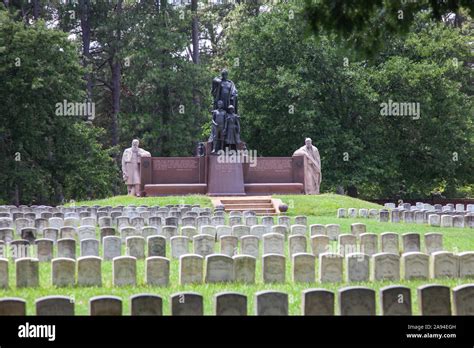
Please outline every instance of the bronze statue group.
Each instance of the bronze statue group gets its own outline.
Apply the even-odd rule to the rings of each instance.
[[[228,71],[223,69],[220,77],[214,78],[212,82],[212,93],[214,101],[212,116],[212,128],[209,140],[213,142],[211,154],[216,154],[225,148],[236,150],[241,141],[240,136],[240,118],[237,112],[237,90],[234,83],[228,79]]]
[[[212,82],[212,94],[214,102],[212,114],[212,129],[209,142],[212,142],[212,155],[224,155],[230,163],[240,163],[237,159],[245,161],[248,160],[252,167],[256,166],[256,154],[252,160],[252,151],[248,151],[244,142],[241,141],[240,132],[241,132],[237,101],[238,94],[234,83],[228,79],[228,71],[223,69],[220,77],[214,78]],[[306,194],[319,194],[319,190],[321,182],[321,161],[318,149],[313,145],[311,138],[305,138],[305,145],[294,152],[293,156],[305,156],[304,175],[304,189]],[[141,157],[151,157],[149,152],[139,148],[139,141],[136,139],[132,141],[132,146],[124,151],[122,158],[122,166],[123,178],[128,188],[128,194],[133,195],[140,196],[140,186],[141,182],[140,171]],[[202,142],[198,150],[199,156],[204,156],[204,146]]]

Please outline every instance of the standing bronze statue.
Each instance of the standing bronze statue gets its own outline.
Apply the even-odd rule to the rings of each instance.
[[[224,132],[225,142],[226,146],[233,150],[237,150],[237,145],[241,143],[240,136],[240,117],[234,111],[234,106],[230,104],[229,110],[226,116],[224,128]]]
[[[217,104],[219,100],[223,100],[223,107],[227,112],[230,105],[233,105],[235,113],[238,113],[238,106],[237,100],[238,94],[235,85],[232,81],[228,79],[228,72],[225,68],[221,72],[221,77],[217,77],[213,79],[212,84],[212,92],[214,104],[214,109],[218,108]]]
[[[224,131],[226,116],[226,112],[223,108],[224,104],[222,100],[218,100],[217,105],[217,109],[212,111],[212,126],[211,135],[209,141],[212,141],[213,145],[211,154],[215,154],[224,147]]]

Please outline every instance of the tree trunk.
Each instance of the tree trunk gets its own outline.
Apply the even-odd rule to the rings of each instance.
[[[191,0],[192,22],[192,47],[193,45],[192,54],[192,59],[194,64],[200,64],[199,36],[199,20],[197,11],[198,9],[198,0]],[[193,102],[196,106],[200,112],[201,106],[201,102],[199,94],[196,90],[196,86],[194,86],[193,91]],[[194,120],[194,127],[199,127],[199,118],[195,117]]]
[[[356,186],[354,185],[349,185],[347,188],[347,192],[348,196],[357,198],[358,196],[358,191]]]
[[[21,205],[20,204],[20,196],[19,185],[17,184],[15,184],[14,202],[14,204],[17,206]]]
[[[156,0],[156,1],[159,11],[163,11],[166,10],[167,4],[167,0]]]
[[[34,20],[38,20],[40,15],[40,0],[33,0],[33,16]]]
[[[90,20],[90,0],[81,0],[80,3],[81,9],[81,13],[80,22],[82,34],[83,54],[83,67],[87,68],[91,60],[90,49],[91,33]],[[84,77],[87,83],[86,88],[87,101],[92,103],[92,86],[93,88],[92,76],[90,73],[86,73]]]
[[[121,83],[121,66],[118,55],[115,48],[111,55],[110,59],[110,63],[112,82],[112,121],[111,130],[112,146],[116,146],[119,142],[118,125],[118,117],[120,110]],[[122,7],[123,1],[119,0],[116,6],[115,10],[118,16],[120,16],[122,12]],[[119,42],[121,39],[120,26],[118,26],[117,31],[117,36],[116,40]]]
[[[112,146],[119,144],[118,123],[118,115],[120,111],[120,105],[121,83],[121,66],[119,61],[116,60],[119,59],[115,56],[111,58],[112,89],[112,117],[111,132]]]
[[[198,6],[198,0],[192,0],[191,4],[192,18],[192,35],[193,57],[193,61],[196,65],[200,63],[199,47],[199,21],[197,12]]]

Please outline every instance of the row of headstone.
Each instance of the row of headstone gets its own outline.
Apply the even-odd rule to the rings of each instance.
[[[311,240],[316,236],[318,236],[311,245],[321,245],[313,248],[313,252],[329,245],[329,242],[336,240],[343,244],[355,244],[354,238],[358,239],[365,247],[365,252],[371,254],[373,250],[378,250],[378,235],[373,233],[367,233],[367,228],[365,224],[361,223],[352,223],[350,230],[351,234],[341,234],[340,224],[330,224],[326,225],[316,224],[310,225]],[[399,234],[391,232],[380,233],[382,251],[399,253]],[[420,235],[416,233],[406,233],[402,235],[402,248],[403,252],[414,251],[420,251]],[[438,250],[442,250],[442,234],[438,233],[428,233],[424,235],[426,252],[430,253]]]
[[[67,213],[63,216],[36,217],[33,212],[27,217],[5,213],[0,213],[0,228],[11,228],[16,230],[19,235],[21,228],[35,228],[40,232],[47,228],[76,227],[84,226],[113,227],[121,228],[130,226],[139,229],[145,226],[154,226],[156,227],[164,225],[175,226],[191,226],[199,228],[200,226],[209,225],[217,226],[226,224],[225,211],[216,209],[213,216],[209,208],[204,208],[199,212],[190,210],[183,214],[180,212],[169,212],[165,211],[160,213],[161,207],[155,215],[147,211],[139,214],[135,212],[118,211],[112,212],[110,216],[101,214],[92,216],[89,214],[83,215],[76,213]],[[275,225],[275,220],[273,216],[264,216],[259,219],[254,211],[231,211],[228,218],[228,222],[230,226],[241,224],[252,226],[260,224],[267,225]],[[291,226],[291,218],[287,216],[277,216],[277,224]],[[294,219],[294,224],[307,225],[307,220],[306,216],[296,216]]]
[[[461,228],[474,228],[474,213],[470,213],[463,215],[454,215],[441,214],[443,215],[437,214],[428,214],[428,224],[433,227],[439,227],[448,228],[452,227]]]
[[[339,282],[343,281],[343,269],[345,269],[345,281],[349,282],[358,281],[376,281],[385,280],[396,281],[400,279],[410,280],[411,279],[430,279],[447,277],[450,278],[470,278],[474,277],[474,252],[466,252],[455,254],[445,251],[438,251],[430,255],[419,252],[412,252],[404,253],[401,257],[397,254],[389,253],[379,253],[371,256],[361,253],[353,253],[348,255],[344,258],[341,254],[327,253],[319,255],[319,282]],[[343,265],[345,261],[345,267]]]
[[[456,227],[461,228],[465,227],[474,228],[474,212],[461,213],[457,213],[457,215],[449,214],[442,212],[438,212],[431,210],[407,210],[395,208],[390,210],[386,209],[363,209],[350,208],[346,210],[345,208],[339,208],[337,211],[337,218],[343,218],[347,217],[352,218],[360,217],[377,219],[381,222],[388,222],[397,223],[401,222],[421,224],[429,224],[430,226],[445,227]]]
[[[199,205],[192,205],[175,206],[171,205],[164,207],[155,206],[153,207],[147,207],[143,206],[137,207],[130,205],[131,206],[105,207],[96,206],[92,207],[60,207],[50,208],[46,210],[38,207],[22,208],[0,206],[0,217],[10,218],[14,221],[21,218],[28,219],[28,220],[58,218],[63,219],[72,218],[77,219],[92,218],[96,221],[103,217],[110,217],[114,221],[119,216],[126,216],[130,218],[138,217],[147,218],[151,216],[170,217],[180,217],[189,214],[195,216],[205,215],[210,216],[212,212],[212,208],[200,208]],[[220,214],[224,213],[223,209],[214,209],[214,214]]]
[[[121,245],[124,237],[127,254],[141,259],[145,257],[147,247],[149,243],[162,245],[161,249],[166,249],[167,238],[171,243],[171,257],[178,258],[183,254],[189,253],[192,243],[194,253],[205,256],[214,252],[216,244],[220,244],[220,252],[227,255],[232,256],[239,253],[239,243],[241,254],[247,254],[258,257],[259,251],[260,237],[263,241],[263,253],[285,254],[285,231],[268,233],[263,230],[248,229],[244,231],[238,227],[232,229],[227,226],[211,231],[203,229],[204,234],[195,234],[195,230],[190,231],[185,227],[181,232],[186,235],[177,236],[149,235],[146,240],[143,236],[123,234],[122,239],[116,236],[104,234],[102,241],[104,259],[109,260],[117,256],[121,256]],[[356,223],[351,225],[351,234],[341,234],[337,235],[338,244],[336,250],[330,250],[330,237],[324,234],[329,232],[334,237],[339,233],[339,227],[335,233],[332,225],[311,225],[311,246],[313,254],[332,251],[344,254],[358,251],[372,255],[379,251],[378,234],[366,233],[366,224]],[[50,261],[54,256],[54,250],[57,249],[58,257],[76,258],[76,241],[72,238],[66,238],[58,240],[54,249],[54,240],[44,238],[35,241],[37,258],[41,261]],[[15,240],[10,242],[8,249],[0,240],[0,257],[7,257],[6,250],[10,250],[9,255],[15,258],[33,256],[30,252],[30,242],[26,240]],[[307,239],[303,227],[300,231],[294,229],[288,239],[289,256],[295,253],[307,251]],[[80,241],[80,256],[99,256],[100,245],[99,240],[92,238],[87,238]],[[420,235],[415,233],[407,233],[402,235],[402,252],[420,251]],[[398,234],[389,232],[381,234],[382,251],[398,253]],[[425,249],[427,253],[442,250],[442,234],[436,233],[428,233],[424,235],[425,241]],[[153,245],[148,247],[148,256],[167,256],[150,252],[150,248],[154,249]],[[250,232],[255,235],[245,235]],[[271,231],[278,231],[277,227]]]
[[[371,316],[376,315],[376,291],[367,287],[343,287],[337,291],[338,300],[336,309],[335,293],[325,289],[309,289],[302,292],[301,309],[301,315],[319,315],[328,316],[338,314],[344,316]],[[461,285],[451,289],[445,285],[421,285],[417,290],[418,306],[420,315],[474,315],[474,284]],[[413,315],[412,298],[410,288],[399,285],[392,285],[380,289],[380,315]],[[268,290],[255,293],[254,300],[254,315],[284,316],[289,315],[289,301],[288,294],[278,291]],[[235,292],[222,292],[214,295],[213,302],[213,311],[215,315],[232,316],[243,316],[248,315],[248,301],[246,295]],[[204,316],[204,297],[198,293],[192,292],[183,292],[170,295],[170,314],[174,316]],[[75,304],[74,299],[66,296],[46,296],[35,301],[36,315],[49,316],[73,316],[75,312]],[[150,316],[163,315],[163,300],[160,296],[152,294],[138,294],[130,297],[130,315],[135,316]],[[114,296],[98,296],[89,299],[89,313],[93,316],[120,316],[124,314],[122,298]],[[26,301],[20,298],[0,298],[0,315],[23,316],[27,314]]]
[[[56,258],[51,261],[51,282],[52,286],[61,287],[84,286],[102,286],[102,259],[95,256],[90,256],[86,257],[82,257],[76,260],[69,258]],[[121,256],[113,259],[113,286],[137,285],[137,275],[136,258],[129,256]],[[40,283],[39,280],[39,259],[29,258],[16,259],[15,265],[16,271],[16,288],[29,287],[38,287]],[[156,286],[167,286],[169,282],[169,278],[170,260],[164,257],[155,256],[146,259],[146,284]],[[0,288],[9,288],[9,274],[8,261],[5,259],[0,259]]]
[[[220,244],[220,252],[226,255],[231,256],[239,253],[238,247],[240,243],[240,253],[258,257],[260,240],[257,236],[248,235],[240,238],[230,235],[222,235],[217,244],[214,236],[206,234],[198,234],[191,238],[184,236],[175,236],[170,238],[171,257],[176,258],[189,253],[192,245],[193,252],[204,257],[215,252],[216,245]],[[125,249],[127,255],[142,259],[147,256],[166,256],[167,241],[164,236],[152,235],[146,239],[140,236],[132,236],[126,237]],[[64,258],[76,259],[76,240],[71,238],[59,239],[55,248],[53,240],[47,239],[36,240],[36,256],[40,262],[48,262],[52,260],[56,251],[57,257]],[[7,245],[0,241],[0,257],[4,258],[10,256],[14,259],[35,256],[30,243],[25,240],[15,240]],[[106,261],[122,255],[122,241],[120,237],[114,236],[105,236],[102,243],[102,255]],[[80,242],[80,257],[91,256],[99,256],[100,242],[95,239],[85,239]],[[289,244],[292,252],[306,252],[306,237],[301,235],[289,236]],[[282,246],[285,241],[283,234],[269,233],[264,244],[264,250],[275,249],[273,239],[280,239]]]
[[[399,253],[399,234],[388,232],[380,234],[381,248],[379,248],[379,234],[365,233],[365,224],[351,224],[351,234],[340,234],[337,239],[338,243],[330,244],[331,237],[324,235],[326,227],[322,225],[314,225],[322,228],[312,228],[312,232],[319,233],[312,236],[310,240],[311,251],[316,256],[325,252],[339,253],[343,255],[356,252],[362,252],[370,256],[379,252],[379,249],[383,252]],[[204,257],[215,252],[216,245],[220,245],[220,253],[230,256],[241,254],[258,257],[260,248],[260,237],[253,235],[244,235],[239,238],[231,234],[222,234],[216,243],[216,236],[205,234],[193,235],[188,236],[174,236],[170,238],[171,257],[178,258],[182,255],[192,252]],[[76,240],[71,238],[57,240],[56,249],[53,240],[47,239],[39,239],[35,241],[36,247],[36,255],[30,251],[32,246],[25,240],[14,240],[7,246],[0,241],[0,257],[6,258],[10,256],[14,259],[33,256],[37,257],[40,262],[50,262],[55,256],[55,249],[58,258],[76,259]],[[126,255],[142,259],[148,256],[159,256],[166,257],[167,239],[162,235],[151,235],[146,238],[139,236],[126,236],[125,245]],[[286,244],[288,247],[288,255],[307,252],[307,236],[297,233],[288,237],[288,243],[286,243],[285,235],[280,233],[266,233],[262,235],[263,254],[271,253],[284,255]],[[115,257],[122,256],[122,238],[115,236],[105,236],[102,241],[102,255],[105,260],[111,260]],[[443,235],[439,233],[425,233],[424,238],[424,247],[427,254],[443,250]],[[100,256],[100,244],[98,239],[88,238],[80,241],[80,257],[93,256]],[[419,233],[404,233],[402,237],[402,252],[417,252],[421,251],[420,237]],[[227,233],[235,232],[229,228]]]
[[[319,254],[325,250],[339,253],[343,255],[355,252],[360,252],[368,254],[370,256],[379,252],[389,252],[397,254],[400,252],[399,234],[391,232],[387,232],[380,234],[380,249],[379,246],[379,234],[371,233],[366,233],[364,228],[362,231],[351,228],[352,234],[340,234],[338,237],[338,243],[334,245],[335,250],[331,250],[330,239],[324,235],[313,235],[311,238],[312,249],[314,254]],[[405,233],[401,235],[401,253],[412,252],[417,252],[421,251],[421,236],[417,233]],[[427,233],[423,235],[424,241],[424,249],[427,254],[443,250],[443,235],[440,233]],[[351,227],[354,227],[354,223]]]
[[[19,230],[24,227],[35,227],[39,230],[49,227],[58,228],[65,226],[70,226],[77,227],[83,225],[89,225],[103,227],[108,227],[124,225],[129,225],[139,227],[146,225],[164,224],[177,225],[181,220],[182,214],[179,212],[168,211],[168,208],[163,212],[161,207],[158,212],[152,213],[148,211],[138,213],[134,211],[128,212],[126,210],[112,211],[110,214],[105,212],[100,212],[96,215],[88,212],[80,213],[55,213],[54,215],[50,213],[43,213],[40,218],[34,213],[23,214],[21,213],[0,213],[0,226],[12,228]],[[212,211],[208,208],[200,208],[196,211],[193,209],[186,212],[183,216],[195,219],[206,218],[206,221],[210,221]],[[214,210],[214,218],[224,218],[225,214],[224,210]]]
[[[289,227],[285,225],[274,225],[270,226],[260,225],[249,226],[245,225],[232,225],[234,226],[222,225],[215,226],[209,225],[204,225],[197,228],[190,226],[184,226],[180,228],[173,226],[163,226],[159,229],[153,230],[149,226],[146,235],[145,234],[143,228],[141,232],[132,227],[121,228],[120,233],[124,241],[129,236],[142,236],[146,237],[150,235],[160,235],[165,236],[169,241],[172,237],[179,236],[184,236],[190,238],[192,238],[197,235],[209,235],[218,239],[223,236],[235,236],[239,238],[250,235],[256,236],[261,239],[264,234],[272,232],[284,235],[303,235],[307,234],[307,227],[304,225],[292,225]]]
[[[143,259],[145,245],[146,240],[151,237],[162,237],[171,242],[172,256],[177,257],[181,254],[187,252],[189,242],[194,241],[194,252],[205,255],[214,251],[215,238],[220,241],[222,251],[227,254],[234,253],[235,244],[244,237],[255,237],[253,238],[246,238],[242,245],[251,247],[259,241],[254,238],[262,239],[264,234],[271,232],[286,237],[288,231],[286,226],[282,225],[271,226],[270,231],[263,225],[251,226],[237,225],[232,227],[226,226],[202,226],[199,235],[195,227],[181,227],[181,235],[178,235],[178,228],[173,226],[164,226],[161,230],[151,227],[144,227],[140,232],[133,228],[129,227],[121,229],[121,238],[115,236],[115,230],[110,228],[101,228],[101,240],[104,244],[104,257],[107,259],[105,250],[110,243],[111,237],[118,238],[126,244],[127,250],[131,251],[133,256]],[[0,229],[0,244],[8,243],[13,251],[19,250],[19,245],[25,247],[29,245],[36,244],[40,261],[49,261],[53,256],[54,243],[58,247],[58,257],[68,257],[75,258],[76,234],[79,234],[80,256],[99,256],[99,240],[95,239],[95,229],[91,226],[81,226],[78,231],[70,227],[62,227],[59,238],[57,230],[49,229],[44,233],[47,238],[34,239],[34,238],[13,240],[11,233],[3,233]],[[303,225],[292,225],[289,236],[304,236],[307,228]],[[28,256],[27,250],[24,254],[13,252],[9,255],[15,258]],[[61,251],[65,249],[69,250],[65,254]],[[109,242],[104,242],[108,236]]]
[[[102,278],[101,257],[80,257],[77,261],[69,258],[57,258],[52,260],[51,276],[52,285],[57,287],[74,286],[76,283],[76,268],[77,270],[77,285],[82,286],[102,286]],[[16,288],[31,287],[38,287],[40,283],[39,274],[39,263],[38,259],[32,258],[22,258],[16,260],[15,264],[16,272]],[[0,259],[0,288],[9,288],[9,276],[8,261],[5,259]]]
[[[185,205],[181,207],[134,207],[130,206],[124,207],[84,207],[80,208],[74,207],[63,208],[63,213],[57,212],[53,213],[49,212],[38,213],[35,208],[29,208],[30,213],[18,212],[18,208],[12,208],[10,215],[9,209],[0,207],[0,227],[14,228],[19,229],[25,227],[36,227],[41,231],[46,227],[59,228],[66,226],[77,227],[85,225],[104,227],[113,227],[132,226],[140,228],[146,225],[176,225],[181,224],[199,227],[199,225],[210,224],[217,225],[224,224],[225,211],[221,208],[216,207],[211,218],[211,208],[201,208],[195,206]],[[254,225],[259,223],[255,211],[231,211],[229,215],[229,221],[231,225],[239,224]],[[261,224],[274,224],[274,218],[270,216],[265,216],[261,218]],[[278,224],[285,224],[290,225],[290,217],[283,216],[278,218]],[[307,224],[306,216],[298,216],[294,218],[296,224]],[[203,220],[199,224],[199,219]]]
[[[203,230],[204,234],[195,234],[195,230],[190,231],[186,229],[182,230],[183,236],[173,236],[151,235],[146,238],[154,241],[161,240],[162,244],[166,244],[166,238],[170,241],[173,257],[179,258],[180,254],[187,253],[191,242],[195,241],[194,246],[194,252],[204,256],[213,252],[216,237],[221,244],[221,252],[230,256],[236,253],[240,241],[242,253],[257,256],[260,237],[264,240],[264,251],[274,249],[276,253],[284,253],[285,231],[269,233],[263,230],[257,231],[250,229],[243,230],[238,227],[232,229],[227,226],[217,229],[218,233],[214,234],[207,230]],[[351,234],[340,234],[340,225],[311,225],[311,242],[313,253],[317,254],[328,247],[331,239],[337,239],[341,247],[348,245],[353,253],[356,240],[360,241],[360,251],[370,254],[376,253],[378,249],[378,234],[367,233],[365,224],[356,223],[351,225]],[[121,236],[125,239],[127,249],[133,252],[132,256],[144,258],[145,237],[125,234]],[[295,228],[288,238],[290,254],[306,251],[306,237],[302,228],[299,234]],[[37,248],[37,254],[40,261],[49,261],[53,254],[54,240],[48,239],[39,239],[35,241]],[[65,238],[58,241],[57,246],[59,257],[68,257],[75,258],[75,249],[76,241],[72,238]],[[80,242],[80,250],[81,256],[99,256],[99,241],[88,237]],[[428,233],[424,235],[426,252],[430,253],[442,249],[442,233]],[[398,234],[387,232],[381,234],[382,251],[398,252]],[[407,233],[402,235],[403,245],[403,251],[420,251],[420,235],[416,233]],[[26,253],[21,253],[21,247],[32,245],[26,240],[15,240],[10,242],[11,255],[15,258],[28,256],[29,248],[25,249]],[[108,255],[110,245],[115,250],[120,250],[121,238],[104,234],[103,241],[104,255]],[[7,248],[0,240],[0,257],[5,257]],[[271,231],[278,231],[277,227]],[[244,234],[249,232],[255,235]],[[342,247],[341,253],[345,253]],[[113,254],[118,257],[121,254]]]
[[[262,219],[263,224],[250,224],[245,225],[231,222],[230,227],[225,224],[224,218],[218,221],[203,220],[199,223],[195,224],[186,224],[178,226],[177,221],[166,221],[163,226],[160,217],[153,226],[138,224],[131,226],[127,223],[118,225],[118,230],[124,242],[127,236],[142,236],[146,238],[151,235],[164,235],[168,239],[179,234],[179,230],[181,230],[181,234],[190,237],[199,233],[209,234],[217,236],[227,234],[231,234],[229,228],[231,228],[234,235],[240,236],[253,234],[261,237],[265,232],[277,232],[285,234],[305,234],[307,229],[306,224],[306,217],[302,216],[295,218],[295,222],[299,223],[291,225],[288,217],[282,216],[278,218],[279,224],[274,225],[272,221],[266,221]],[[62,226],[55,225],[54,227],[49,226],[39,230],[34,227],[24,227],[19,228],[19,234],[20,238],[32,242],[38,238],[52,239],[54,242],[58,239],[69,238],[77,239],[80,241],[84,239],[96,238],[96,228],[94,225]],[[15,239],[15,230],[9,225],[2,225],[0,221],[0,240],[9,242]],[[108,235],[117,235],[117,230],[111,226],[100,226],[100,233],[101,238]]]
[[[378,217],[379,215],[379,209],[373,209],[359,208],[361,209],[353,208],[338,208],[337,213],[337,218],[358,218],[356,217],[365,218],[370,218],[374,219]]]
[[[256,258],[248,255],[238,255],[231,257],[220,254],[214,254],[206,256],[204,265],[204,259],[201,255],[190,254],[181,256],[180,261],[180,285],[191,284],[225,282],[255,283],[256,267]],[[265,254],[262,258],[262,279],[264,283],[286,283],[286,260],[285,256],[278,254]],[[315,273],[316,259],[314,255],[307,253],[298,253],[293,255],[292,260],[292,280],[295,282],[306,282],[311,283],[316,281]]]
[[[438,251],[430,255],[419,252],[410,252],[399,255],[391,253],[379,253],[371,256],[361,253],[352,253],[345,256],[333,253],[324,253],[319,255],[318,281],[322,283],[329,282],[352,282],[388,280],[392,281],[417,279],[452,278],[474,278],[474,252],[465,252],[457,254],[445,251]],[[179,268],[179,285],[208,283],[235,282],[252,284],[256,283],[256,258],[248,255],[238,255],[231,257],[221,254],[212,254],[204,257],[194,254],[185,254],[180,257]],[[93,256],[76,259],[58,258],[52,260],[51,282],[53,286],[61,287],[76,286],[102,286],[101,258]],[[137,286],[137,258],[130,256],[120,256],[113,259],[113,286]],[[293,282],[315,283],[316,279],[316,256],[309,253],[297,253],[292,256],[291,273]],[[156,256],[145,259],[145,281],[147,285],[160,286],[168,286],[170,277],[170,260],[164,257]],[[262,258],[262,279],[264,283],[286,283],[286,257],[278,254],[265,254]],[[26,258],[16,260],[16,287],[37,287],[39,283],[39,267],[37,259]],[[9,271],[7,259],[0,259],[0,288],[8,288]]]
[[[409,203],[403,203],[398,205],[399,208],[407,210],[432,210],[440,212],[474,212],[474,204],[469,204],[465,205],[460,203],[456,204],[449,203],[443,206],[442,204],[435,204],[433,205],[421,202],[417,202],[414,206]],[[390,209],[396,209],[397,207],[394,203],[385,203],[383,207]]]
[[[202,210],[207,211],[211,211],[211,208],[201,208],[199,204],[168,204],[164,206],[154,205],[153,206],[143,205],[139,206],[132,204],[126,206],[124,205],[108,206],[94,205],[90,206],[84,205],[79,206],[70,204],[69,206],[62,206],[30,205],[32,206],[24,205],[17,206],[11,205],[0,205],[0,213],[4,213],[8,212],[13,213],[57,213],[70,214],[87,212],[96,214],[100,212],[125,211],[149,212],[154,213],[160,211],[178,211],[187,210],[198,211]]]

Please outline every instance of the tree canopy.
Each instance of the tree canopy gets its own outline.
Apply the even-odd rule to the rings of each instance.
[[[474,16],[474,3],[470,0],[402,0],[398,1],[388,0],[360,0],[356,1],[334,0],[305,0],[304,17],[310,28],[315,34],[326,33],[333,33],[339,39],[349,46],[365,54],[374,55],[385,45],[387,37],[392,35],[403,36],[409,33],[417,15],[422,12],[427,14],[429,21],[449,21],[459,28],[467,18],[467,15]]]
[[[467,1],[427,2],[356,1],[322,0],[300,3],[195,3],[173,6],[165,0],[152,2],[82,0],[68,3],[35,0],[28,3],[12,1],[0,5],[0,90],[5,101],[0,105],[0,202],[55,203],[72,199],[97,198],[125,191],[120,179],[118,161],[121,152],[136,137],[153,156],[192,156],[197,143],[208,138],[211,107],[210,82],[220,69],[227,68],[239,91],[239,111],[242,122],[242,139],[261,156],[289,156],[310,136],[321,153],[323,176],[322,191],[331,192],[341,186],[366,198],[422,198],[438,192],[450,197],[474,195],[473,67],[472,48],[474,24],[471,17],[473,5]],[[94,104],[94,115],[57,115],[57,104],[63,101]],[[409,114],[397,112],[409,108]]]

